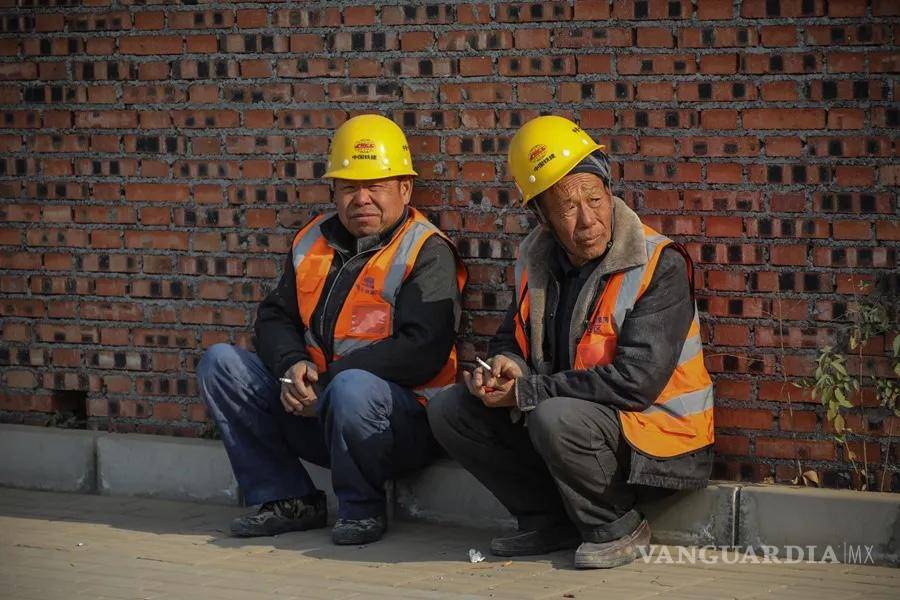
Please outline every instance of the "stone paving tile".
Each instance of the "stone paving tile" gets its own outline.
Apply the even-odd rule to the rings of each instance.
[[[36,492],[0,488],[0,597],[43,600],[92,598],[164,600],[175,599],[345,598],[356,600],[374,598],[536,598],[664,598],[668,600],[808,598],[812,600],[887,600],[900,598],[900,570],[858,565],[820,564],[661,564],[637,562],[611,571],[574,571],[571,551],[507,561],[487,554],[491,532],[397,521],[381,543],[358,547],[332,546],[328,529],[250,540],[229,539],[224,533],[230,519],[244,511],[240,508],[145,499]],[[468,548],[478,548],[488,559],[475,565],[468,561]],[[668,547],[674,557],[678,549]]]

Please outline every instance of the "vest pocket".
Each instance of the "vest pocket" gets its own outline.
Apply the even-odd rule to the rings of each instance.
[[[348,335],[354,337],[382,339],[391,335],[391,306],[385,303],[376,303],[370,304],[354,303],[351,308],[351,317]]]
[[[585,365],[597,366],[601,366],[610,364],[615,354],[617,343],[617,339],[615,335],[608,336],[593,334],[585,336],[576,348],[576,359],[574,364],[575,368],[580,369],[592,368]]]

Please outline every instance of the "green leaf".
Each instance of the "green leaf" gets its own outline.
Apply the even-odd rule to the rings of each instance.
[[[842,432],[847,425],[844,419],[841,415],[836,415],[833,422],[834,428],[838,433]]]

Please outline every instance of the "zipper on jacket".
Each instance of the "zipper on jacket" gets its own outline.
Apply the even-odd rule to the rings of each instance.
[[[324,303],[322,303],[322,314],[320,318],[320,339],[324,347],[326,342],[325,331],[325,322],[327,314],[328,305],[332,292],[335,287],[344,268],[353,261],[359,257],[369,253],[374,252],[382,248],[374,248],[356,254],[345,260],[341,257],[343,261],[337,272],[325,297]],[[332,334],[331,339],[330,348],[323,347],[323,351],[328,350],[327,363],[332,361],[334,354],[334,337]],[[338,251],[334,254],[340,254]],[[339,309],[338,315],[341,313]]]

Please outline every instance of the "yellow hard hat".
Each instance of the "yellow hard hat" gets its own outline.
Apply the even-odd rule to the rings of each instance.
[[[411,154],[406,137],[398,125],[388,118],[372,113],[351,118],[337,129],[332,139],[330,152],[324,177],[354,180],[365,180],[418,174],[413,170]]]
[[[567,174],[583,159],[596,150],[602,148],[588,134],[572,121],[558,116],[540,116],[525,123],[516,133],[510,143],[508,154],[508,168],[522,197],[522,205],[526,204],[535,197],[552,186]]]

